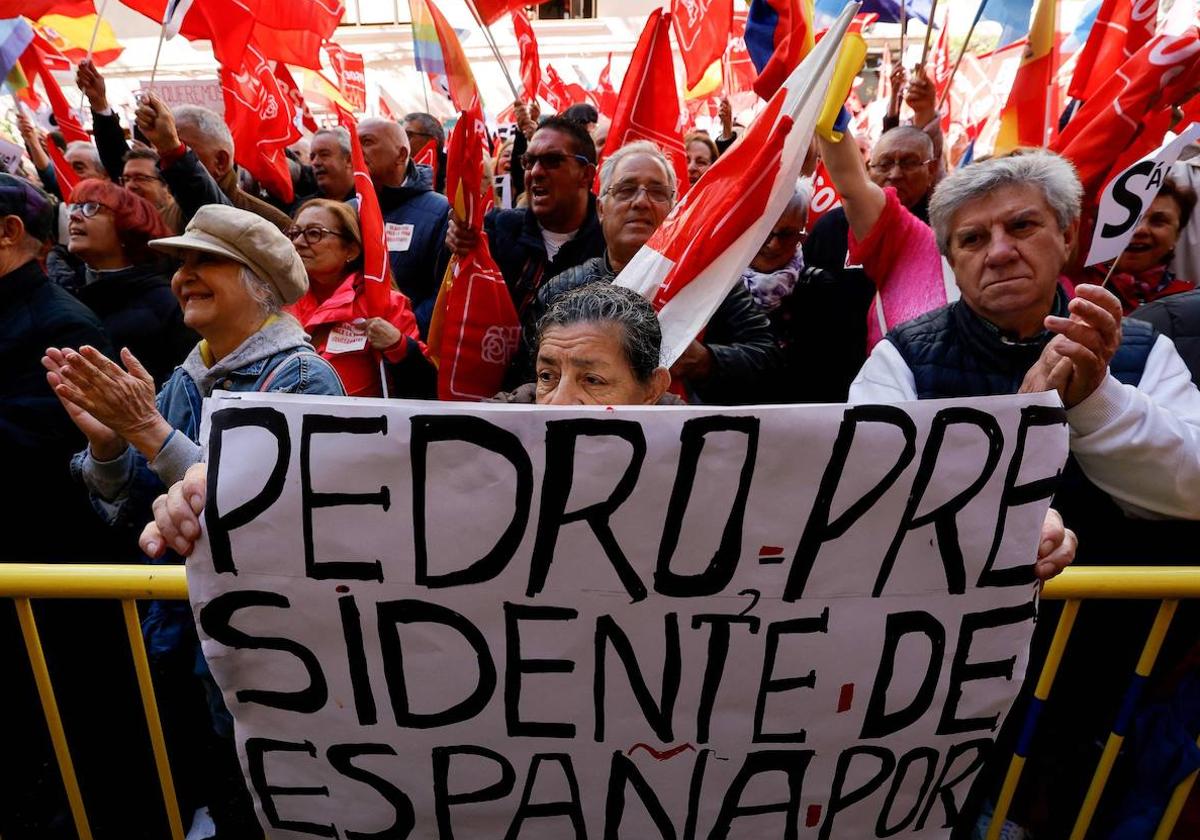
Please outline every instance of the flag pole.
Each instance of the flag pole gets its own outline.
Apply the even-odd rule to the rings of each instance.
[[[979,6],[963,43],[956,61],[953,67],[945,88],[936,106],[935,111],[940,111],[952,87],[953,80],[969,46],[974,31],[986,7],[988,0],[981,0]]]
[[[96,18],[90,38],[85,60],[90,62],[93,58],[94,48],[98,35],[99,30],[107,7],[108,0],[101,0],[101,4],[96,14]],[[83,108],[87,100],[86,93],[81,91],[80,102],[78,109],[82,118]]]
[[[907,4],[908,0],[901,0],[900,5],[900,30],[899,61],[900,65],[904,66],[905,60],[907,29]]]
[[[932,0],[930,12],[928,17],[920,65],[923,69],[926,64],[931,44],[931,40],[938,3],[938,0]]]
[[[469,1],[465,3],[482,30],[483,35],[503,73],[512,93],[514,101],[519,101],[520,97],[514,82],[496,44],[488,26],[484,23],[473,2]]]
[[[152,90],[161,54],[161,50],[165,39],[166,29],[165,19],[161,28],[155,57],[149,81],[147,85],[147,92]]]

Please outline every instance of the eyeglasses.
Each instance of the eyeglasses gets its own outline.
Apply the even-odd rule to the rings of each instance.
[[[669,204],[674,196],[674,191],[670,186],[658,184],[642,185],[631,182],[625,182],[610,186],[607,191],[615,200],[623,203],[632,202],[640,192],[644,192],[649,200],[658,204]]]
[[[68,204],[68,214],[73,215],[77,213],[86,218],[90,218],[94,217],[103,209],[107,209],[104,205],[94,201],[87,202]]]
[[[806,230],[802,228],[801,229],[793,228],[782,228],[784,229],[772,230],[768,235],[766,241],[768,243],[777,238],[780,242],[798,239],[806,235]]]
[[[526,171],[531,170],[540,163],[546,170],[553,170],[559,168],[567,159],[572,159],[587,167],[591,162],[585,156],[577,154],[569,155],[559,152],[548,152],[541,154],[523,154],[520,159],[521,166]]]
[[[136,173],[122,176],[119,181],[122,186],[127,186],[134,183],[145,183],[162,182],[163,180],[160,176]]]
[[[869,166],[871,170],[879,174],[885,174],[891,171],[894,167],[899,167],[902,173],[910,173],[932,162],[932,158],[923,160],[917,157],[906,157],[895,159],[884,159],[877,161],[872,161]]]
[[[343,233],[320,226],[310,226],[302,228],[297,226],[289,227],[284,233],[293,243],[297,238],[302,236],[307,244],[312,245],[318,245],[328,234],[340,238],[346,238]]]

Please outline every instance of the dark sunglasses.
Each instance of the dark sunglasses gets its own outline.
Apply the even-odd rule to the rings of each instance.
[[[526,153],[521,156],[520,163],[523,169],[528,171],[540,164],[546,169],[551,170],[559,168],[566,160],[573,159],[586,167],[591,163],[585,156],[577,154],[569,155],[559,152],[549,152],[541,154],[532,154]]]

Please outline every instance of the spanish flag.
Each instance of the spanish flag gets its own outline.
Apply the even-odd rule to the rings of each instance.
[[[93,31],[96,35],[91,57],[96,66],[103,66],[118,58],[125,48],[117,39],[113,30],[107,21],[101,18],[97,29],[97,14],[91,14],[77,18],[55,13],[47,15],[37,20],[34,25],[39,34],[72,62],[77,63],[86,58]]]
[[[1025,51],[1006,102],[1000,116],[1001,123],[994,150],[996,155],[1005,154],[1020,146],[1042,147],[1048,143],[1057,113],[1057,84],[1055,79],[1058,63],[1057,0],[1038,0]]]

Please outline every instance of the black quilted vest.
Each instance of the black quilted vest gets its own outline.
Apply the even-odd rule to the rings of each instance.
[[[918,399],[955,398],[1016,393],[1030,368],[1052,336],[1048,331],[1031,340],[1015,342],[1003,337],[998,329],[958,301],[901,325],[886,337],[899,351],[914,376]],[[1194,564],[1200,528],[1193,522],[1140,520],[1127,517],[1109,496],[1086,478],[1072,456],[1068,461],[1054,505],[1081,540],[1076,562],[1113,565]],[[1127,319],[1122,324],[1122,344],[1110,363],[1110,373],[1121,383],[1137,387],[1157,334],[1149,324]],[[1066,316],[1068,303],[1060,288],[1052,314]]]

